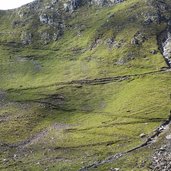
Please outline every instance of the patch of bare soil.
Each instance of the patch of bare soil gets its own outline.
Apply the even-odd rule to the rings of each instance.
[[[54,124],[50,126],[46,129],[34,135],[26,140],[14,145],[15,146],[19,148],[25,148],[30,146],[31,145],[37,144],[38,142],[42,142],[47,135],[48,137],[49,132],[53,130],[58,131],[64,130],[70,128],[71,126],[72,125],[58,123],[54,123]]]

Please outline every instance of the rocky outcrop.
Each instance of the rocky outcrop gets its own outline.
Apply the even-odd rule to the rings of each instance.
[[[131,41],[131,44],[136,45],[140,45],[147,39],[144,34],[143,36],[143,33],[139,32],[137,32],[134,36]]]
[[[165,58],[169,67],[171,67],[171,33],[169,32],[167,32],[167,36],[166,41],[165,40],[162,44],[163,51],[163,55]]]
[[[103,6],[109,6],[123,2],[125,1],[123,0],[64,0],[66,1],[60,0],[47,0],[49,1],[41,0],[36,0],[32,2],[13,11],[15,16],[13,21],[11,24],[14,29],[21,29],[22,31],[21,35],[20,36],[21,43],[24,45],[28,45],[33,44],[33,43],[38,41],[43,44],[47,44],[51,42],[52,41],[56,41],[62,36],[65,31],[66,25],[66,18],[71,17],[72,17],[72,13],[79,8],[85,5],[90,6],[90,5]],[[27,33],[27,30],[31,30],[29,31],[33,33]],[[30,24],[35,27],[30,28]],[[42,30],[39,32],[35,31],[37,30]],[[81,34],[80,32],[79,35]],[[33,39],[36,38],[38,39]]]
[[[42,24],[46,24],[50,26],[57,27],[61,24],[62,21],[61,16],[58,12],[48,12],[44,11],[46,12],[41,12],[43,13],[39,15],[39,19]]]
[[[159,24],[163,21],[167,20],[167,16],[164,15],[165,11],[166,13],[168,9],[168,7],[167,3],[163,0],[151,0],[147,1],[148,4],[151,9],[151,11],[147,13],[144,14],[144,24],[149,25],[153,23],[155,23]]]
[[[48,24],[48,21],[51,19],[46,15],[48,14],[43,14],[39,16],[40,22],[44,24]]]
[[[80,7],[82,4],[83,6],[83,0],[69,0],[68,2],[64,3],[64,10],[67,12],[72,12],[76,9]]]
[[[158,42],[160,50],[169,68],[170,66],[171,68],[171,20],[169,20],[168,23],[168,27],[165,32],[164,30],[158,37]]]
[[[43,43],[44,44],[48,44],[51,40],[50,34],[47,32],[43,32],[41,35],[41,39]]]
[[[104,6],[109,6],[123,2],[125,0],[86,0],[88,1],[82,0],[69,0],[65,3],[64,4],[64,10],[67,12],[72,12],[83,5],[87,4],[91,5]]]
[[[23,32],[21,35],[21,40],[23,45],[30,45],[32,42],[33,34],[28,32]]]
[[[90,0],[91,4],[95,4],[101,6],[106,6],[104,5],[110,6],[114,4],[117,4],[122,2],[125,0],[91,0],[91,2]]]

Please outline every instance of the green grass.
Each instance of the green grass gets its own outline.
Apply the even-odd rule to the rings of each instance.
[[[29,148],[33,148],[34,156],[30,153],[29,156],[31,161],[41,161],[43,157],[42,154],[44,150],[51,149],[53,150],[48,153],[48,158],[55,157],[62,158],[66,158],[74,163],[73,169],[81,167],[82,163],[87,164],[97,160],[105,158],[106,156],[130,149],[142,143],[143,142],[139,136],[141,133],[150,134],[162,121],[166,119],[170,108],[170,102],[169,95],[170,89],[168,89],[170,81],[170,73],[166,74],[159,74],[137,78],[131,82],[127,81],[103,85],[85,86],[81,88],[73,87],[65,87],[59,90],[54,90],[56,94],[62,94],[65,98],[65,103],[56,110],[50,110],[33,103],[38,97],[33,94],[41,94],[42,90],[37,89],[33,91],[23,90],[9,93],[9,97],[12,101],[16,100],[32,100],[29,102],[24,102],[25,105],[13,104],[8,105],[7,109],[5,108],[0,111],[4,114],[5,110],[13,112],[11,120],[0,125],[2,133],[1,140],[2,142],[13,143],[27,139],[41,130],[48,130],[48,132]],[[26,162],[25,167],[29,166],[27,157],[21,158],[19,157],[22,162]],[[52,127],[54,123],[61,125],[62,128],[58,128]],[[60,164],[54,167],[60,170]],[[14,93],[22,94],[23,95],[18,97]],[[130,167],[129,163],[125,163],[126,167]],[[24,164],[17,164],[17,168],[21,166]],[[48,99],[50,103],[53,99]],[[107,144],[112,142],[112,146]],[[52,166],[50,163],[49,165],[50,169]],[[42,99],[46,97],[40,96]],[[90,156],[87,160],[87,155]],[[67,165],[69,168],[70,162]],[[18,125],[18,121],[21,123]]]
[[[170,107],[170,72],[158,72],[146,75],[135,76],[128,80],[112,82],[105,84],[94,85],[58,84],[62,82],[66,83],[73,80],[86,79],[91,79],[115,76],[140,74],[159,70],[166,65],[161,54],[152,55],[150,51],[158,48],[156,37],[166,27],[165,23],[143,26],[143,18],[138,15],[144,12],[149,12],[150,8],[146,3],[136,0],[130,0],[116,6],[107,8],[87,7],[83,7],[77,10],[65,23],[72,26],[66,29],[62,38],[45,46],[41,45],[39,40],[32,45],[25,47],[20,44],[12,45],[8,42],[15,40],[18,44],[21,38],[18,35],[22,29],[27,29],[32,31],[29,24],[22,28],[16,28],[12,30],[18,34],[12,35],[3,35],[0,39],[0,90],[6,93],[0,103],[0,143],[5,144],[13,144],[15,147],[2,146],[2,152],[0,152],[0,170],[46,170],[76,170],[95,161],[103,159],[118,152],[126,151],[144,142],[145,141],[138,136],[142,133],[150,135],[157,126],[169,116]],[[154,152],[152,148],[145,148],[125,156],[114,163],[105,164],[94,170],[108,170],[112,167],[120,167],[124,170],[147,170],[150,162],[150,155]],[[0,15],[0,20],[2,23],[0,30],[4,31],[12,31],[11,21],[13,20],[12,13]],[[139,30],[149,38],[142,45],[138,46],[131,45],[131,40],[133,36]],[[109,48],[106,44],[107,39],[113,37],[118,42],[124,42],[120,48]],[[81,36],[78,36],[76,27],[80,25],[84,25],[85,29],[81,32]],[[100,43],[91,50],[90,45],[99,37]],[[117,65],[118,59],[124,59],[126,62],[122,65]],[[38,33],[45,28],[38,25]],[[137,13],[139,18],[132,21],[131,18],[135,19]],[[38,21],[34,18],[33,24]],[[130,53],[133,58],[129,59]],[[114,14],[112,18],[108,16]],[[8,15],[10,17],[6,23]],[[147,161],[142,165],[144,160]],[[137,7],[133,7],[136,3]],[[17,157],[13,157],[16,153]],[[7,162],[3,161],[7,158]]]

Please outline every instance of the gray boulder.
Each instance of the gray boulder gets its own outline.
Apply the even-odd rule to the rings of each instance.
[[[23,45],[28,45],[32,43],[32,39],[33,37],[32,33],[23,32],[21,35],[21,40]]]

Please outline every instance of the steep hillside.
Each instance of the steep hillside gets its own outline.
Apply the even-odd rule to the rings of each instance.
[[[170,72],[171,44],[171,2],[167,0],[74,0],[67,1],[60,0],[37,0],[18,9],[7,11],[0,11],[0,87],[0,170],[52,170],[56,171],[81,170],[93,170],[102,171],[119,169],[124,171],[135,170],[154,170],[157,164],[152,156],[156,154],[155,149],[161,146],[169,135],[169,131],[171,103],[171,76]]]

